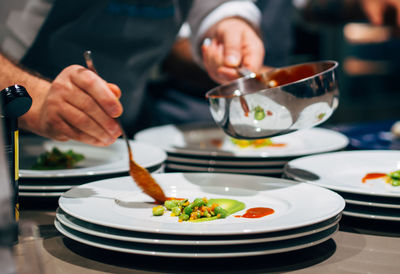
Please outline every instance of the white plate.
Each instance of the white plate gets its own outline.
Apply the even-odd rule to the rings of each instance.
[[[180,223],[168,214],[161,216],[152,216],[153,200],[142,192],[132,181],[131,177],[122,177],[94,182],[76,187],[68,191],[59,199],[59,207],[68,214],[79,219],[96,224],[116,228],[144,232],[184,235],[226,235],[264,233],[296,228],[321,222],[339,214],[344,208],[345,203],[342,197],[332,191],[316,186],[277,178],[234,174],[204,173],[167,173],[152,175],[163,189],[168,197],[180,197],[192,200],[198,197],[235,199],[245,203],[247,208],[258,207],[269,207],[274,209],[275,213],[264,217],[255,219],[239,218],[232,216],[210,222],[195,223],[189,222]]]
[[[363,200],[357,200],[349,199],[345,198],[345,202],[348,204],[354,204],[359,205],[376,207],[391,208],[400,209],[400,204],[382,203],[365,201]]]
[[[76,231],[65,226],[56,219],[55,224],[56,229],[65,236],[71,239],[81,243],[100,248],[121,252],[154,256],[173,257],[196,258],[214,258],[233,257],[250,256],[280,253],[310,247],[323,242],[331,238],[338,229],[338,225],[314,234],[298,238],[267,243],[241,245],[219,246],[208,246],[162,245],[137,243],[113,240],[90,235]]]
[[[70,185],[29,185],[19,185],[19,190],[20,192],[39,191],[54,191],[58,190],[60,191],[64,191],[68,190],[74,186]]]
[[[18,187],[19,187],[19,191],[25,192],[36,191],[50,192],[53,191],[66,191],[70,189],[75,186],[80,185],[89,181],[94,181],[97,177],[101,177],[96,180],[105,179],[104,176],[96,176],[96,177],[92,177],[88,180],[84,179],[84,183],[82,178],[77,178],[73,177],[66,179],[67,178],[53,180],[49,179],[41,179],[39,182],[36,178],[32,183],[30,180],[28,184],[25,179],[24,183],[20,183]],[[148,168],[149,172],[156,174],[157,173],[163,173],[165,168],[165,164],[161,164],[161,165],[150,168]],[[70,183],[68,184],[60,184],[63,183]]]
[[[366,151],[349,151],[328,153],[324,154],[304,157],[293,160],[288,163],[288,167],[306,170],[319,176],[319,180],[311,181],[308,183],[325,187],[336,191],[375,196],[393,197],[400,198],[400,187],[395,187],[385,183],[383,179],[368,180],[366,183],[362,183],[362,178],[368,173],[376,172],[383,173],[388,173],[400,169],[400,151],[392,151],[386,150],[382,151],[376,150],[370,150]]]
[[[343,211],[343,215],[344,215],[361,218],[366,219],[380,220],[389,221],[400,221],[400,217],[398,216],[394,216],[378,214],[373,212],[369,212],[368,210],[356,210],[350,209],[352,210],[345,210]]]
[[[173,156],[169,155],[167,158],[167,163],[182,164],[189,164],[187,163],[198,165],[212,167],[238,167],[242,168],[261,167],[275,167],[279,166],[282,167],[290,160],[278,160],[280,159],[265,161],[261,160],[251,161],[250,160],[246,161],[241,159],[239,160],[223,160],[216,158],[213,159],[209,158],[208,159],[185,157]]]
[[[65,192],[20,192],[18,193],[19,197],[59,197]]]
[[[70,177],[87,176],[111,174],[115,174],[129,171],[129,160],[126,145],[123,140],[119,139],[113,144],[107,147],[96,147],[73,141],[62,142],[34,137],[22,137],[20,141],[20,178],[51,178]],[[53,148],[57,147],[61,150],[67,150],[71,149],[77,153],[81,153],[86,157],[83,161],[78,163],[77,167],[72,169],[52,170],[33,170],[28,168],[35,163],[37,157],[42,153]],[[166,153],[158,147],[135,141],[131,143],[134,158],[138,164],[146,168],[159,165],[166,160]]]
[[[141,243],[153,244],[186,245],[226,245],[245,244],[267,242],[286,240],[314,234],[327,229],[335,225],[339,222],[341,215],[338,215],[330,219],[320,223],[295,229],[278,232],[233,236],[199,236],[201,237],[192,236],[174,235],[150,233],[145,233],[116,229],[92,224],[75,218],[67,214],[58,208],[56,212],[56,219],[65,226],[77,231],[90,235],[116,240]]]
[[[385,216],[377,215],[369,213],[363,213],[351,211],[343,211],[343,215],[355,217],[367,219],[383,220],[388,221],[400,221],[400,219],[399,217]]]
[[[228,173],[251,174],[257,175],[278,174],[283,172],[283,167],[279,168],[273,167],[275,168],[268,168],[264,169],[260,168],[234,168],[214,167],[210,167],[191,165],[178,164],[170,163],[166,163],[166,167],[173,170],[180,171],[199,172],[224,173],[224,172]]]
[[[335,131],[321,128],[313,128],[297,131],[293,133],[271,138],[274,143],[286,143],[284,147],[241,148],[233,144],[228,136],[219,128],[215,125],[193,124],[179,126],[175,125],[168,125],[146,129],[137,133],[133,138],[136,140],[158,146],[165,150],[170,154],[221,157],[263,158],[278,157],[292,157],[332,151],[343,149],[348,145],[348,138],[344,135]],[[221,145],[216,147],[216,143]]]

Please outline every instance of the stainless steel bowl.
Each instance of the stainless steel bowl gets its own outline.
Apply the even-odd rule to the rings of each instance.
[[[219,86],[207,92],[206,97],[209,102],[211,113],[216,123],[230,136],[240,139],[254,139],[271,137],[289,133],[300,129],[313,127],[326,121],[337,107],[339,99],[339,92],[337,78],[337,71],[338,63],[334,61],[319,61],[274,69],[259,75],[253,74],[243,77],[224,85]]]

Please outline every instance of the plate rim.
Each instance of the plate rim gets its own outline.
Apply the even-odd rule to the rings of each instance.
[[[313,224],[330,218],[340,213],[345,208],[345,202],[343,198],[335,192],[322,187],[278,178],[262,176],[240,174],[218,173],[186,173],[178,172],[174,173],[155,174],[156,181],[158,176],[181,176],[185,175],[198,176],[237,176],[257,178],[261,180],[270,180],[284,184],[284,183],[289,184],[297,183],[293,186],[292,184],[290,187],[302,188],[306,191],[316,191],[323,192],[327,195],[331,195],[331,198],[335,200],[336,205],[334,209],[329,209],[329,214],[324,216],[314,217],[308,220],[304,220],[300,223],[293,224],[282,227],[282,224],[272,227],[263,227],[263,229],[249,229],[246,224],[239,225],[244,228],[230,231],[223,231],[208,230],[204,231],[200,230],[185,230],[177,231],[171,228],[173,224],[165,224],[162,230],[154,227],[147,223],[133,226],[131,225],[111,223],[107,220],[100,221],[93,218],[93,216],[80,216],[81,212],[77,213],[72,211],[64,205],[64,199],[69,199],[62,196],[59,198],[59,207],[68,214],[76,218],[92,223],[115,228],[143,232],[153,232],[166,234],[189,235],[229,235],[252,234],[258,233],[280,231]],[[100,184],[115,180],[116,179],[109,179],[97,181],[79,186],[75,187],[77,188],[82,187],[87,188],[89,184]],[[124,177],[119,177],[118,179],[121,183],[124,178],[131,178],[128,176]]]
[[[264,159],[275,158],[279,158],[296,157],[300,156],[339,150],[344,148],[349,145],[349,138],[345,135],[341,133],[334,130],[321,127],[313,127],[305,129],[296,131],[297,132],[320,132],[330,134],[338,138],[342,143],[332,147],[328,149],[315,149],[311,151],[304,153],[290,153],[283,155],[270,155],[261,153],[256,155],[235,155],[232,153],[217,149],[211,150],[190,149],[177,147],[172,144],[165,146],[159,146],[163,149],[169,154],[185,155],[198,156],[209,156],[217,158],[220,157],[229,157],[237,159],[260,158]],[[134,135],[134,140],[138,140],[144,142],[149,139],[142,135],[150,134],[154,131],[165,128],[181,126],[189,128],[191,127],[195,127],[214,129],[219,129],[222,131],[218,126],[214,124],[194,123],[179,125],[170,124],[148,128],[145,129],[138,132]]]
[[[42,171],[29,169],[19,169],[19,177],[28,179],[39,178],[69,178],[85,176],[94,176],[112,174],[116,174],[130,171],[129,170],[128,159],[128,155],[126,152],[120,159],[120,160],[111,164],[106,164],[88,167],[73,169],[49,170]],[[158,154],[157,156],[157,160],[155,159],[148,163],[141,164],[143,167],[148,168],[159,165],[165,162],[167,158],[167,155],[165,151],[158,147],[150,144],[139,141],[133,140],[128,140],[135,151],[135,146],[140,146],[144,149],[151,149]],[[111,145],[116,145],[123,150],[125,149],[125,145],[124,141],[120,137]],[[113,168],[98,169],[99,168],[118,164],[118,166]],[[58,141],[45,138],[46,142],[50,142],[57,143]],[[81,145],[85,145],[85,144],[74,141],[70,141]],[[39,138],[37,137],[23,137],[26,138]],[[102,147],[94,147],[100,149]]]
[[[253,237],[249,239],[239,239],[239,237],[243,235],[238,235],[237,239],[205,240],[198,237],[188,235],[193,239],[189,240],[181,239],[170,240],[164,238],[173,236],[176,238],[183,236],[165,234],[147,233],[155,236],[153,237],[165,237],[162,239],[158,238],[156,239],[145,236],[141,232],[129,231],[118,229],[124,232],[142,234],[135,237],[118,235],[109,231],[105,231],[101,232],[92,230],[84,226],[86,223],[92,225],[98,226],[68,215],[59,208],[56,209],[56,218],[59,222],[73,230],[81,232],[86,234],[109,239],[151,244],[166,245],[213,245],[232,245],[258,243],[265,243],[290,239],[311,235],[330,228],[338,224],[341,218],[341,213],[329,219],[313,225],[298,228],[297,230],[303,229],[304,231],[297,233],[293,233],[290,230],[281,232],[287,232],[290,234],[272,237],[268,237],[263,234],[252,234]],[[84,224],[77,224],[67,217],[71,217],[77,219]],[[101,229],[107,230],[107,227],[101,227]],[[308,228],[311,226],[315,226],[312,228]]]
[[[333,191],[337,191],[345,193],[349,193],[361,195],[372,196],[389,197],[400,198],[400,193],[380,192],[376,192],[368,191],[362,188],[353,188],[342,186],[333,185],[321,182],[319,182],[320,180],[306,182],[310,184],[320,186],[329,189]],[[326,157],[331,155],[350,154],[363,154],[367,153],[374,154],[382,153],[395,154],[400,154],[400,150],[352,150],[348,151],[339,151],[320,154],[306,156],[291,160],[286,164],[292,168],[299,168],[299,167],[296,163],[306,160],[316,158]],[[319,172],[309,171],[319,176],[317,173]],[[300,169],[305,169],[303,170],[310,171],[306,169],[307,168],[300,167]],[[329,182],[330,181],[324,181]]]
[[[255,251],[231,253],[228,252],[224,253],[194,253],[180,252],[182,253],[174,252],[167,252],[147,251],[130,248],[130,252],[125,248],[112,247],[112,246],[94,242],[73,234],[65,230],[59,222],[55,218],[54,223],[56,228],[61,234],[70,239],[77,241],[81,243],[100,248],[116,251],[127,253],[146,255],[161,257],[170,257],[203,258],[223,258],[245,256],[251,256],[273,254],[281,253],[305,248],[313,246],[326,241],[332,238],[335,233],[340,229],[338,224],[334,225],[337,227],[329,234],[324,236],[299,245],[293,245],[289,247]],[[316,235],[312,235],[304,236],[305,237],[311,237]],[[319,233],[325,232],[323,230]],[[92,236],[88,235],[91,237],[95,237],[97,236]],[[330,228],[325,231],[330,230]]]
[[[400,217],[386,216],[381,215],[377,214],[372,214],[356,212],[351,210],[343,210],[343,215],[361,218],[378,220],[395,221],[400,221]]]

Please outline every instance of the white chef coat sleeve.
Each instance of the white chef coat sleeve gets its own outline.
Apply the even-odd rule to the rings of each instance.
[[[230,17],[241,17],[258,29],[261,19],[261,12],[253,2],[254,1],[238,1],[240,0],[232,1],[212,1],[214,6],[206,4],[211,1],[203,0],[195,1],[195,2],[189,15],[188,22],[190,26],[191,32],[190,38],[192,46],[192,50],[195,61],[201,65],[202,61],[200,48],[204,38],[205,33],[209,28],[222,19]],[[209,13],[204,15],[205,6],[209,8]],[[217,6],[214,4],[220,4]]]

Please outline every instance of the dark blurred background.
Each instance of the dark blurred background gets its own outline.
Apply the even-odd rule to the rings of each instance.
[[[305,62],[323,60],[335,60],[339,62],[339,75],[340,97],[339,107],[332,116],[324,125],[348,124],[400,119],[400,84],[399,80],[400,54],[400,32],[396,19],[397,13],[395,9],[389,8],[383,12],[384,21],[382,25],[372,24],[361,5],[362,1],[387,1],[385,0],[259,0],[255,2],[262,12],[262,31],[266,52],[265,65],[275,67],[285,66]],[[149,84],[149,91],[159,101],[151,107],[163,114],[157,123],[175,123],[211,119],[204,96],[205,92],[217,85],[209,79],[205,72],[193,63],[188,42],[183,38],[177,40],[173,49],[156,74],[155,80]]]
[[[356,1],[346,1],[351,4],[346,5],[340,1],[314,1],[302,10],[295,9],[293,20],[294,39],[292,52],[290,58],[290,63],[296,63],[314,60],[330,59],[337,60],[340,65],[339,73],[340,95],[340,102],[338,108],[326,124],[347,123],[400,119],[400,34],[399,29],[396,25],[396,10],[389,8],[385,10],[384,19],[384,25],[372,25]]]

